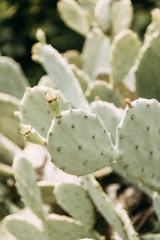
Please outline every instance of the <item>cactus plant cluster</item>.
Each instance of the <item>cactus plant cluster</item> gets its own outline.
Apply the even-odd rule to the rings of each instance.
[[[15,179],[17,189],[26,207],[22,210],[18,210],[13,214],[6,217],[0,227],[3,239],[12,240],[26,240],[30,239],[51,240],[105,239],[95,230],[96,210],[100,213],[106,222],[111,226],[114,239],[132,240],[145,239],[159,239],[159,235],[154,234],[143,236],[137,234],[125,209],[116,206],[104,192],[94,176],[95,172],[108,166],[123,178],[144,192],[153,200],[153,204],[156,214],[160,219],[160,191],[159,178],[160,165],[159,153],[160,131],[159,119],[160,115],[159,90],[159,76],[160,10],[156,9],[152,13],[152,21],[147,30],[142,44],[137,35],[129,29],[133,15],[133,8],[130,0],[77,0],[59,0],[58,5],[58,10],[62,18],[69,27],[85,37],[84,47],[81,54],[75,51],[60,54],[56,49],[46,43],[45,33],[39,29],[37,36],[38,43],[33,46],[32,53],[32,58],[43,66],[47,74],[39,81],[38,86],[31,88],[18,65],[9,58],[0,57],[0,83],[0,101],[2,114],[0,116],[0,155],[3,163],[0,167],[0,172],[7,177],[13,175]],[[68,178],[71,182],[66,179],[55,184],[43,181],[36,183],[37,177],[30,159],[25,152],[27,142],[31,142],[31,149],[34,153],[34,144],[38,144],[48,151],[51,162],[63,172],[67,173]],[[55,211],[58,204],[68,216],[62,216]],[[77,183],[73,182],[72,175],[78,176]],[[21,135],[18,128],[21,122]]]

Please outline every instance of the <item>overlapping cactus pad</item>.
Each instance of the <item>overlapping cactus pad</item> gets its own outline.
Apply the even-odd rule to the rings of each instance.
[[[117,147],[121,153],[121,156],[118,160],[118,164],[123,168],[127,175],[134,177],[140,180],[142,183],[147,185],[154,189],[160,190],[160,173],[160,150],[159,146],[160,138],[160,103],[154,99],[150,100],[144,99],[139,99],[131,103],[131,105],[126,108],[123,118],[117,130]]]
[[[96,114],[92,114],[86,111],[75,109],[77,110],[70,110],[62,112],[60,118],[55,118],[52,123],[49,132],[46,146],[51,156],[53,163],[58,167],[68,173],[78,175],[83,175],[88,174],[97,170],[105,166],[110,162],[111,162],[117,157],[117,153],[111,141],[110,135],[108,133],[103,123],[100,118]]]
[[[95,216],[94,207],[89,197],[87,192],[80,186],[72,183],[63,183],[61,184],[55,188],[55,195],[58,202],[61,207],[73,217],[78,220],[80,220],[82,224],[86,226],[87,227],[85,228],[92,229],[95,223]]]

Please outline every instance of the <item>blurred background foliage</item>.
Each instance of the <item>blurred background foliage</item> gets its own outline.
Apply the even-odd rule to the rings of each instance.
[[[36,84],[44,73],[41,67],[37,63],[32,62],[31,57],[31,49],[32,45],[36,42],[35,35],[37,28],[42,28],[46,32],[47,38],[48,43],[52,44],[58,51],[63,52],[70,49],[74,49],[81,50],[82,48],[84,39],[82,37],[66,27],[60,18],[56,9],[56,5],[58,0],[13,0],[0,0],[0,52],[2,55],[9,56],[13,58],[20,63],[32,86]],[[160,7],[160,0],[132,0],[135,15],[133,25],[132,27],[139,35],[142,39],[146,27],[150,21],[150,12],[153,8]]]

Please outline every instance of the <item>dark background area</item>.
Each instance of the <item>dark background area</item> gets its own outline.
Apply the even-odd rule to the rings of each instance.
[[[32,45],[36,42],[35,35],[37,28],[42,28],[45,32],[47,36],[47,40],[49,44],[53,45],[59,52],[63,52],[70,49],[74,49],[81,50],[84,42],[84,38],[74,32],[67,27],[65,25],[60,18],[58,13],[56,9],[57,0],[12,0],[0,0],[0,50],[1,54],[5,56],[9,56],[13,58],[20,63],[32,86],[36,84],[44,73],[42,68],[31,60],[31,49]],[[160,0],[132,0],[135,15],[133,23],[132,29],[138,33],[142,39],[146,28],[150,21],[150,12],[153,8],[160,7]]]

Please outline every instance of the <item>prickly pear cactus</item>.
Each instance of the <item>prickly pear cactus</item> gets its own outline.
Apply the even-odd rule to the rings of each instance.
[[[43,233],[42,228],[43,227],[39,228],[30,223],[28,218],[28,221],[27,221],[22,217],[18,215],[11,215],[7,217],[6,217],[4,222],[5,224],[5,225],[9,231],[11,233],[15,236],[17,240],[46,240],[45,236]]]
[[[148,98],[155,98],[160,101],[160,93],[159,88],[160,90],[159,71],[159,51],[156,50],[160,48],[160,34],[156,31],[151,35],[147,37],[147,39],[142,47],[137,60],[137,66],[135,74],[136,78],[136,88],[138,93],[141,97]]]
[[[51,156],[53,163],[62,170],[70,174],[81,175],[88,174],[106,166],[110,162],[117,157],[117,152],[111,141],[111,139],[103,123],[100,118],[96,114],[92,114],[86,111],[77,109],[73,110],[62,111],[60,118],[55,118],[52,122],[47,139],[46,146]]]
[[[94,207],[87,193],[82,187],[75,184],[69,183],[63,183],[61,184],[55,188],[54,192],[58,203],[61,207],[73,217],[78,220],[80,220],[83,225],[86,226],[87,229],[92,229],[95,223],[95,216]]]
[[[115,1],[112,7],[112,28],[111,26],[112,35],[116,35],[122,31],[126,29],[130,28],[132,22],[133,14],[133,9],[132,4],[130,0],[121,0],[119,1]]]
[[[124,78],[134,63],[138,54],[140,47],[140,42],[137,35],[130,30],[125,30],[116,36],[113,41],[111,47],[111,57],[110,62],[111,60],[112,76],[112,80],[111,80],[115,85],[119,83],[124,80]]]
[[[160,103],[154,99],[150,100],[144,99],[138,99],[126,107],[123,118],[119,125],[117,129],[117,137],[116,141],[117,147],[121,153],[121,157],[117,160],[119,165],[123,168],[128,176],[139,179],[140,182],[146,185],[155,190],[160,191],[159,183],[160,179],[159,170],[159,160],[158,156],[159,152],[160,130],[159,127],[160,107]],[[138,132],[138,138],[135,136]]]
[[[22,98],[26,88],[27,87],[29,86],[29,83],[21,68],[19,64],[12,59],[8,57],[0,56],[0,92],[4,92],[5,93],[10,94],[18,98]]]
[[[109,65],[109,54],[110,40],[108,36],[104,35],[104,33],[98,28],[96,28],[87,34],[83,49],[82,53],[82,57],[83,65],[82,67],[85,72],[92,78],[90,79],[94,79],[94,75],[96,71],[97,70],[102,67],[107,68]],[[94,48],[94,52],[93,50]]]
[[[22,156],[16,156],[14,160],[14,166],[13,164],[14,172],[14,176],[16,180],[16,185],[19,192],[23,198],[23,202],[24,201],[26,205],[28,205],[37,216],[43,219],[44,218],[44,214],[42,201],[41,197],[40,192],[36,184],[36,176],[34,172],[33,168],[30,162]]]
[[[18,106],[20,102],[16,97],[4,93],[0,93],[0,132],[7,137],[16,144],[20,147],[23,148],[24,146],[24,140],[22,136],[19,131],[20,120],[14,114],[14,112],[18,110]]]
[[[13,161],[15,155],[18,154],[22,153],[22,151],[15,143],[11,141],[6,137],[2,134],[0,134],[0,162],[2,162],[7,164],[12,165]]]
[[[80,222],[73,219],[65,216],[61,216],[56,214],[51,214],[47,216],[47,217],[44,224],[44,229],[48,240],[52,240],[53,238],[53,237],[58,240],[64,239],[65,240],[75,239],[89,237],[89,238],[93,238],[97,240],[100,239],[99,235],[95,235],[97,234],[92,230],[87,230],[84,226],[80,224]]]
[[[87,13],[76,1],[72,0],[62,0],[58,2],[57,7],[60,15],[62,19],[66,24],[69,27],[75,31],[82,35],[86,35],[88,32],[90,27],[89,18],[88,14]]]

